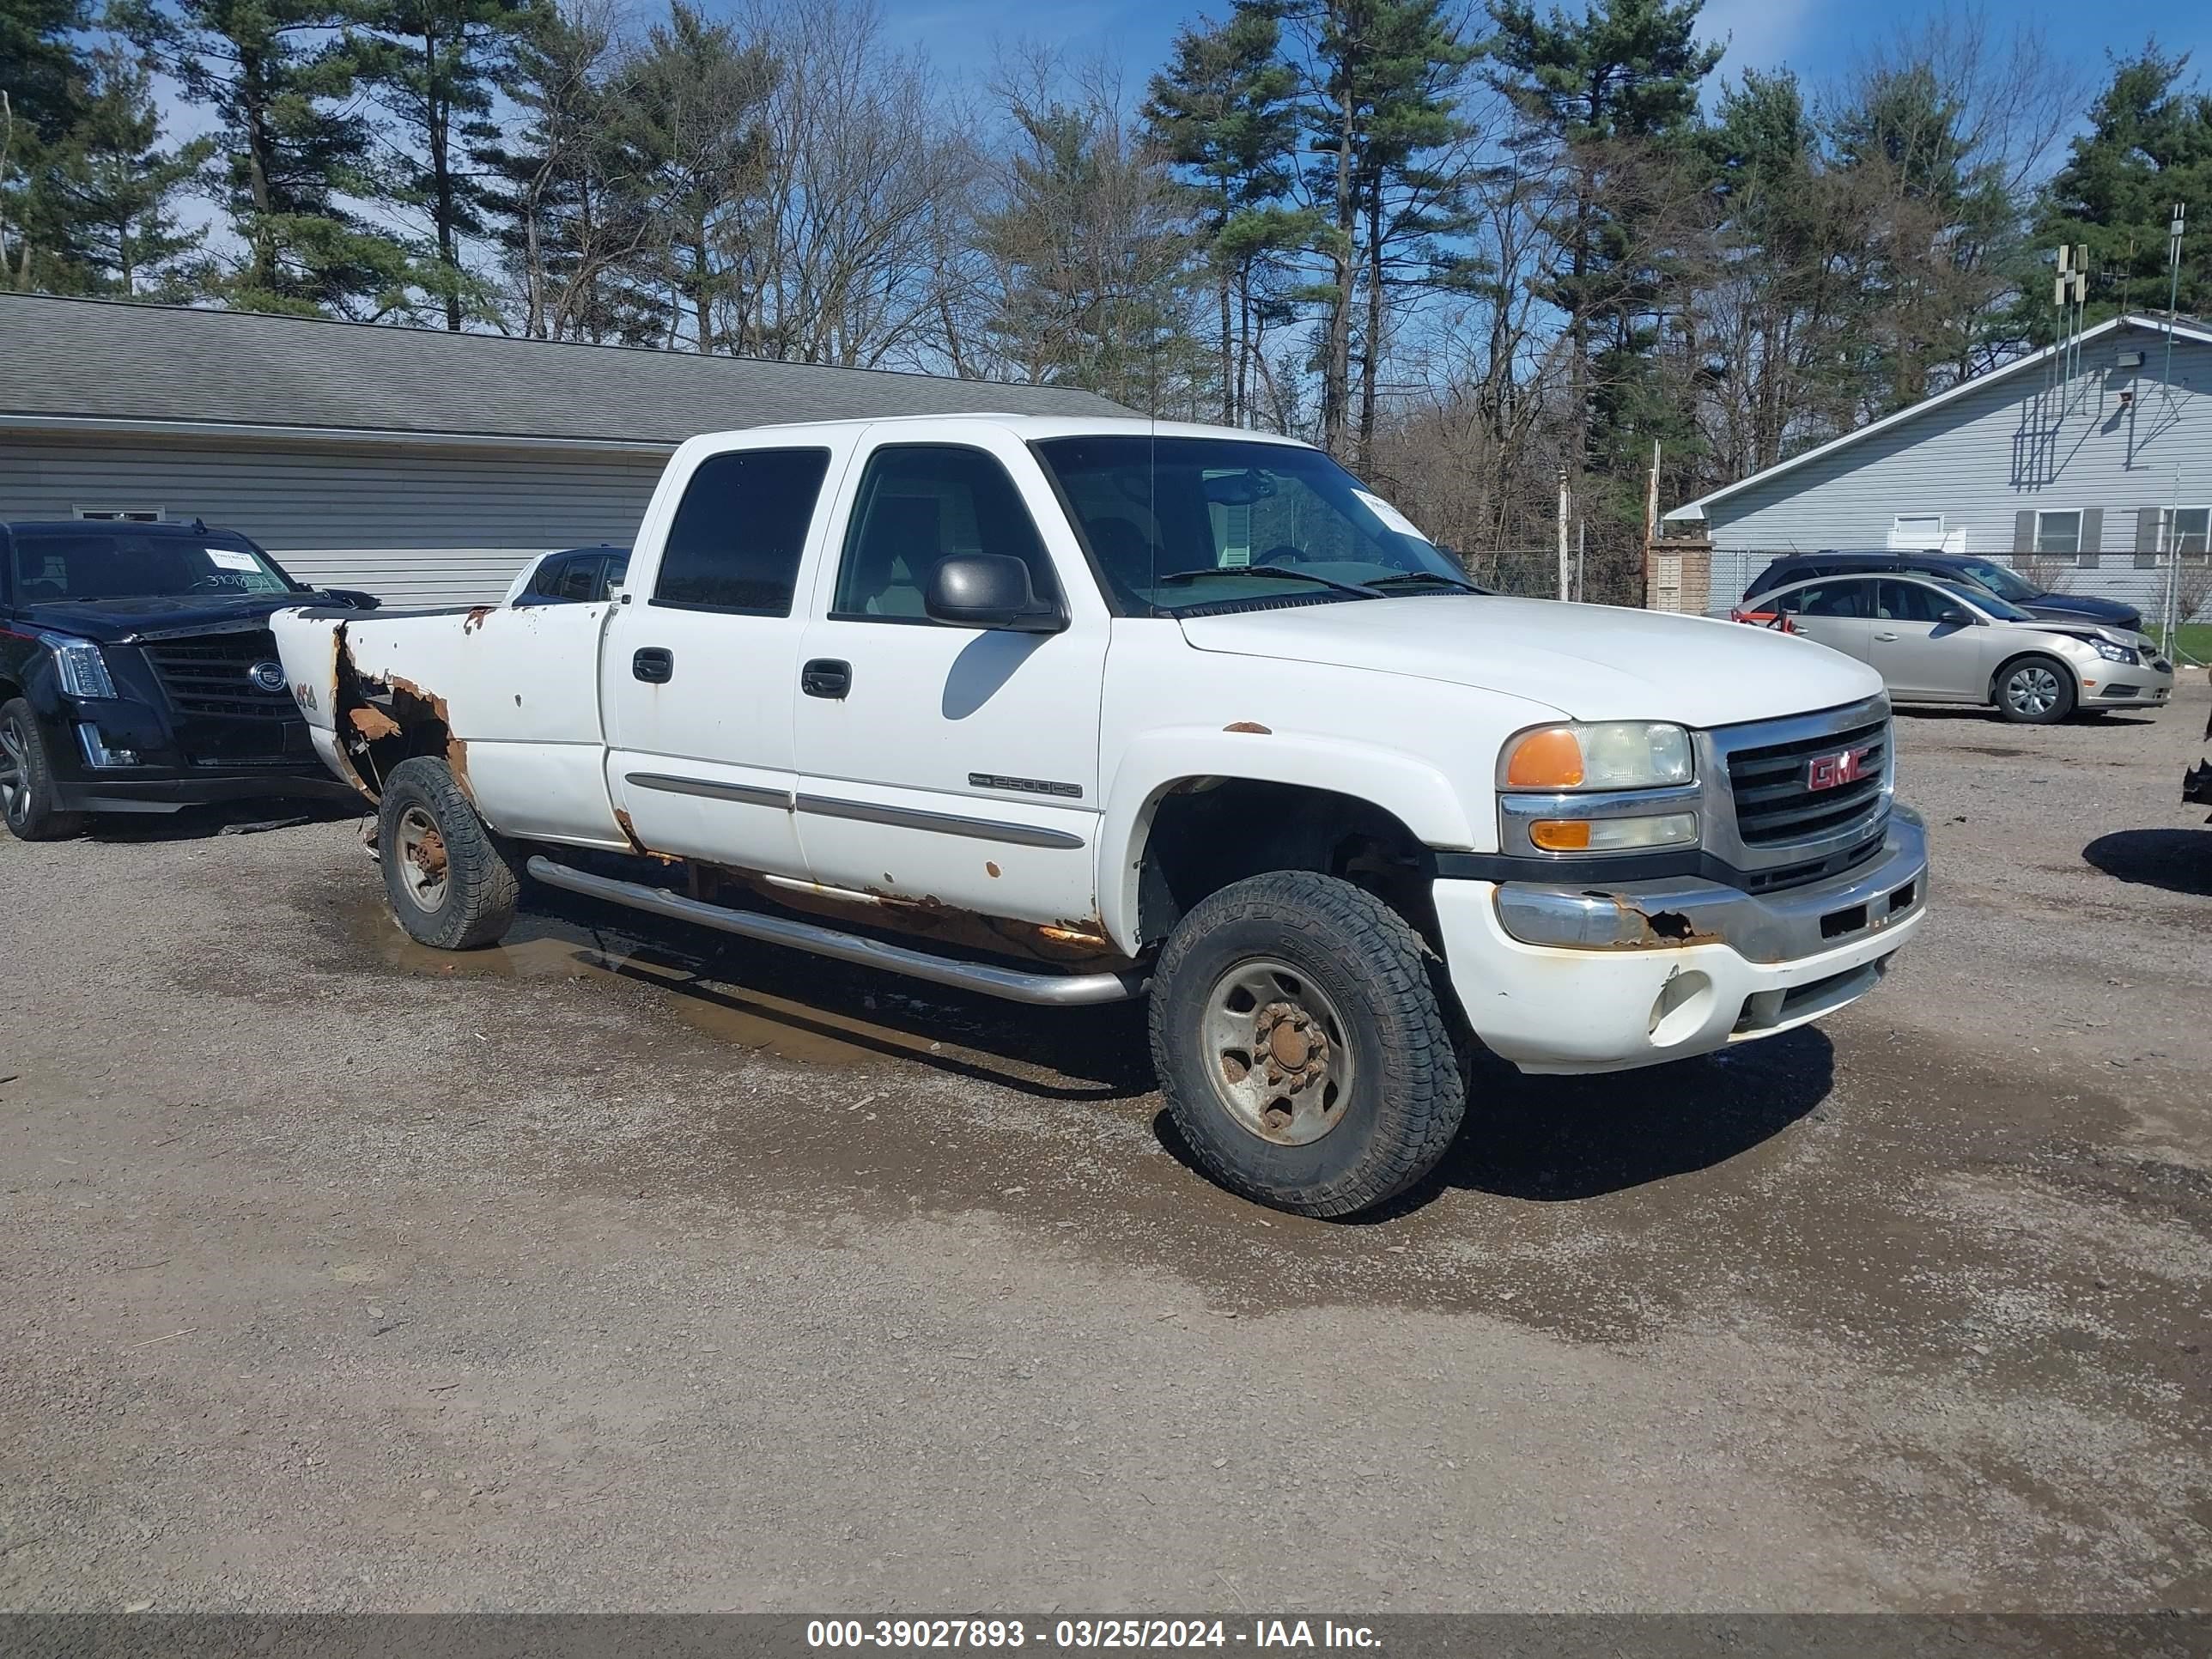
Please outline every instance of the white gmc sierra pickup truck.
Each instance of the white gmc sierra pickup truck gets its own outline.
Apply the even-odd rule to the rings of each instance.
[[[1310,446],[1235,430],[1116,420],[963,416],[760,428],[693,439],[672,459],[647,511],[623,585],[607,601],[405,615],[291,610],[273,621],[289,681],[325,761],[373,801],[390,902],[416,939],[456,951],[493,943],[510,924],[523,878],[745,936],[1031,1003],[1073,1005],[1147,995],[1153,1057],[1174,1121],[1215,1177],[1257,1200],[1316,1216],[1358,1213],[1421,1180],[1461,1127],[1476,1042],[1530,1072],[1609,1072],[1701,1054],[1811,1021],[1869,991],[1925,914],[1924,832],[1893,793],[1889,708],[1871,669],[1811,642],[1723,622],[1486,595],[1390,505]]]

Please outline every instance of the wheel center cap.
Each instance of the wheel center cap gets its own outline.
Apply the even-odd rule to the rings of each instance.
[[[1306,1034],[1293,1018],[1281,1020],[1274,1027],[1268,1038],[1270,1054],[1277,1064],[1288,1070],[1303,1069],[1310,1056],[1311,1044]]]

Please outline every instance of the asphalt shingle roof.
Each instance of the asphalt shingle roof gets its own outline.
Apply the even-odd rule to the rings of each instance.
[[[948,413],[1127,414],[1121,407],[1089,392],[644,349],[592,346],[251,313],[21,295],[0,295],[0,419],[9,414],[673,444],[701,432],[785,422]]]

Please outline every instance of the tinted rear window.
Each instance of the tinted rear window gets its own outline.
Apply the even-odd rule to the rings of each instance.
[[[770,616],[788,616],[807,531],[830,459],[827,448],[740,450],[709,457],[695,471],[679,504],[661,560],[653,599],[655,605]]]

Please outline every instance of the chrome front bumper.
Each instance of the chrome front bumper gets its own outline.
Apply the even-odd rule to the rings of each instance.
[[[1819,954],[1903,919],[1925,902],[1927,856],[1924,823],[1909,808],[1893,806],[1881,853],[1870,860],[1827,879],[1767,895],[1753,895],[1721,883],[1687,878],[1601,885],[1507,882],[1498,886],[1495,901],[1503,931],[1522,944],[1597,950],[1668,949],[1692,942],[1724,942],[1747,961],[1764,963],[1789,962]]]
[[[1603,1073],[1638,1067],[1771,1036],[1834,1012],[1870,991],[1927,916],[1925,832],[1917,814],[1893,808],[1877,856],[1835,877],[1760,896],[1712,881],[1683,878],[1616,884],[1437,879],[1431,890],[1450,980],[1471,1026],[1492,1050],[1528,1073]]]

